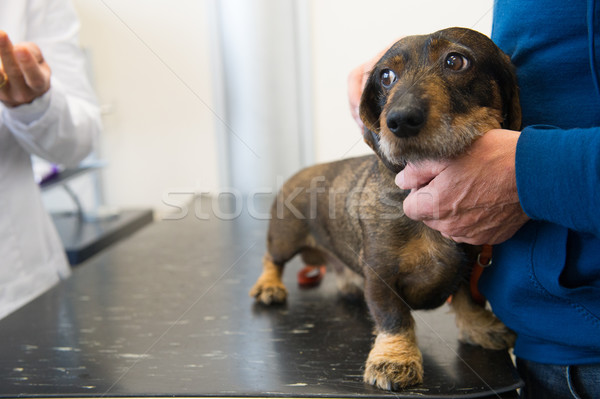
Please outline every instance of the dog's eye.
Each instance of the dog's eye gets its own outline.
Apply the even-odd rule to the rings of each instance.
[[[453,71],[459,71],[464,70],[468,68],[470,63],[469,59],[463,55],[458,53],[451,53],[446,56],[445,62],[445,67]]]
[[[397,78],[395,72],[390,69],[383,69],[380,75],[381,83],[385,88],[389,88],[390,87],[396,82]]]

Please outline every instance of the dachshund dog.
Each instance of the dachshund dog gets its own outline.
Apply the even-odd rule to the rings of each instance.
[[[473,141],[486,132],[494,128],[520,129],[521,115],[515,71],[508,57],[486,36],[465,28],[449,28],[429,35],[405,37],[393,45],[371,70],[360,104],[360,114],[365,126],[364,139],[376,154],[313,166],[299,172],[284,184],[273,204],[262,273],[249,294],[265,305],[284,302],[288,293],[281,279],[285,263],[299,253],[307,265],[332,265],[340,278],[338,282],[343,292],[353,295],[360,289],[375,325],[376,338],[365,364],[364,381],[386,390],[396,390],[423,382],[422,356],[417,345],[411,310],[439,308],[450,295],[461,341],[479,345],[489,349],[504,349],[513,345],[515,337],[487,308],[474,304],[467,283],[479,248],[453,242],[420,222],[413,221],[403,214],[402,202],[408,193],[394,185],[394,177],[408,162],[451,159],[465,152]]]

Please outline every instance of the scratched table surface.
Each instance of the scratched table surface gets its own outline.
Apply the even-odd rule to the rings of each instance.
[[[71,277],[28,305],[0,321],[0,397],[129,397],[133,396],[260,397],[509,397],[521,383],[506,351],[491,351],[458,343],[453,318],[446,308],[416,314],[418,337],[424,358],[425,380],[423,385],[392,394],[362,383],[364,363],[373,340],[371,323],[364,303],[345,301],[337,295],[333,274],[327,274],[319,288],[298,289],[295,275],[301,267],[299,259],[289,263],[284,280],[290,292],[288,302],[280,307],[257,306],[247,293],[260,272],[265,243],[267,205],[252,205],[244,202],[229,206],[204,198],[169,219],[156,222],[77,267]]]

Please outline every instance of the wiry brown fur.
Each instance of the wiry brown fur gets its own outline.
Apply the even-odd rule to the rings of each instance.
[[[460,28],[451,28],[428,35],[407,37],[396,43],[380,60],[371,73],[361,101],[361,115],[366,127],[365,140],[377,154],[314,166],[301,171],[285,183],[273,205],[262,274],[249,294],[265,304],[285,301],[287,293],[281,280],[284,264],[297,254],[302,254],[304,262],[312,265],[328,263],[342,271],[344,265],[356,274],[364,278],[364,296],[375,324],[377,337],[366,363],[364,381],[384,389],[397,389],[420,383],[423,375],[422,361],[415,337],[412,310],[439,307],[451,294],[462,340],[494,349],[512,346],[514,336],[492,313],[473,303],[466,286],[476,248],[457,244],[425,226],[406,217],[402,210],[402,203],[407,193],[394,186],[394,175],[409,161],[451,158],[464,152],[475,139],[492,128],[519,128],[520,116],[517,86],[513,68],[508,59],[488,38],[476,32]],[[406,136],[393,133],[388,124],[389,115],[409,107],[425,115],[422,125]],[[453,52],[469,59],[469,67],[459,71],[446,69],[445,60]],[[383,69],[390,69],[397,75],[397,81],[387,89],[381,85],[380,79]],[[342,283],[349,291],[358,284],[354,277],[352,284]]]

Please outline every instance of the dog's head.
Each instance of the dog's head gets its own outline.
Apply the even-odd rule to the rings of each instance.
[[[450,159],[464,152],[477,137],[494,128],[520,130],[521,114],[516,74],[509,58],[486,36],[473,30],[462,28],[449,28],[427,35],[405,37],[393,45],[374,67],[370,74],[361,99],[360,110],[361,119],[365,125],[364,138],[387,166],[395,172],[401,171],[406,163],[428,159]]]

